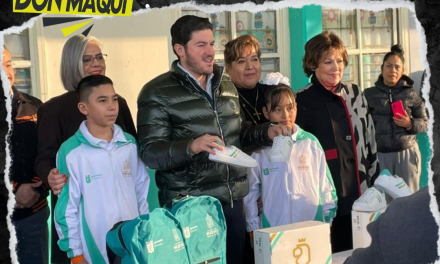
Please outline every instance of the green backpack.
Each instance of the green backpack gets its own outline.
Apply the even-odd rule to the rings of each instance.
[[[157,208],[149,214],[140,216],[132,220],[119,223],[111,230],[107,234],[106,238],[107,242],[110,263],[143,264],[159,264],[163,263],[184,264],[189,264],[188,257],[179,222],[173,216],[169,211],[161,208]],[[114,258],[111,256],[112,252],[118,256]]]
[[[181,226],[190,263],[195,264],[209,263],[214,264],[226,264],[226,224],[221,204],[217,199],[210,196],[190,196],[173,202],[173,206],[171,212],[179,222]]]
[[[171,209],[156,208],[149,214],[140,216],[135,219],[116,224],[114,228],[107,233],[108,254],[110,263],[135,264],[203,264],[207,263],[214,264],[226,264],[226,225],[221,203],[211,196],[187,197],[174,201]]]

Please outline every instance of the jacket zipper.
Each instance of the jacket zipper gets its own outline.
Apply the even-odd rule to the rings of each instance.
[[[116,181],[116,174],[114,168],[112,157],[112,153],[108,150],[106,149],[109,155],[110,162],[112,174],[113,174],[113,180],[114,186],[118,186],[118,185]],[[119,195],[118,190],[116,187],[115,190],[116,201],[119,201]],[[119,202],[116,203],[118,212],[119,217],[121,215],[121,211],[120,207]]]
[[[233,208],[233,200],[232,191],[229,184],[230,177],[229,165],[226,165],[227,171],[227,186],[230,196],[231,208]],[[216,110],[212,107],[210,103],[208,102],[209,105],[213,111],[216,117],[216,121],[220,131],[221,140],[222,139],[224,143],[225,142],[223,133],[219,120],[218,114]],[[212,94],[213,104],[215,107],[216,103],[215,98],[215,93],[218,87],[218,86],[213,89],[212,90]],[[193,87],[197,90],[197,88],[190,80],[188,76],[189,75],[186,75],[186,79],[191,83]],[[220,83],[223,76],[224,70],[222,70],[222,73],[220,77]],[[206,100],[207,100],[206,96],[205,99]]]

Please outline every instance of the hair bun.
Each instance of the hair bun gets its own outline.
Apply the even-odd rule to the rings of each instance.
[[[391,52],[394,52],[399,54],[404,55],[404,53],[403,49],[400,44],[397,44],[391,47]]]

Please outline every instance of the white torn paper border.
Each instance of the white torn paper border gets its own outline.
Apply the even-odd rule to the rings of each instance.
[[[291,1],[267,2],[263,5],[257,5],[251,2],[228,5],[217,6],[211,5],[196,5],[195,2],[178,3],[166,8],[193,7],[207,13],[213,12],[232,11],[247,10],[251,12],[263,11],[267,9],[280,9],[286,7],[300,8],[305,5],[314,4],[337,8],[342,10],[363,9],[374,11],[378,11],[389,8],[407,7],[414,15],[414,3],[406,0],[368,1],[335,0],[331,2],[324,0],[311,0],[307,1],[303,0]],[[421,42],[420,54],[423,66],[426,70],[427,76],[425,80],[429,79],[431,73],[429,67],[426,57],[427,51],[427,46],[425,40],[424,30],[417,19],[415,19],[417,29]],[[15,248],[16,241],[15,236],[15,232],[10,219],[14,204],[14,200],[11,194],[8,203],[8,226],[10,231],[11,237],[10,241],[11,257],[13,263],[18,263]],[[428,133],[430,146],[434,146],[432,137],[434,120],[433,115],[433,108],[428,99],[429,91],[429,81],[424,81],[423,94],[426,106],[430,114],[429,118]],[[3,51],[4,35],[12,33],[17,33],[32,26],[36,20],[45,15],[32,18],[21,26],[15,26],[0,32],[0,51]],[[6,103],[8,111],[8,120],[11,120],[10,108],[11,102],[8,95],[9,91],[9,82],[2,67],[1,70],[1,78],[4,89],[4,94],[7,99]],[[435,198],[431,200],[430,208],[438,225],[440,222],[440,217],[438,213],[438,206]],[[428,184],[431,197],[433,197],[434,187],[432,180],[433,173],[429,165],[429,179]],[[5,172],[5,178],[8,173],[11,160],[8,144],[7,145],[7,154]],[[151,11],[150,8],[145,10],[139,10],[131,15],[133,16]],[[7,177],[5,183],[10,193],[12,192],[12,187]],[[95,19],[112,19],[105,16],[91,16]],[[440,238],[438,244],[440,249]],[[9,127],[11,126],[9,121]]]

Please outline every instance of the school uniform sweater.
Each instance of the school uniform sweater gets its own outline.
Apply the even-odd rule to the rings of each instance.
[[[290,158],[287,162],[269,162],[270,147],[266,147],[252,154],[253,158],[257,160],[258,166],[251,169],[249,180],[249,193],[244,199],[247,226],[248,232],[258,229],[312,220],[332,223],[331,219],[335,217],[337,206],[337,197],[332,178],[325,159],[325,155],[319,142],[313,135],[303,130],[299,126],[295,125],[296,132],[291,136],[294,142]],[[261,219],[258,215],[257,200],[261,195],[263,206],[263,212]]]
[[[55,210],[56,229],[60,239],[58,243],[61,249],[67,253],[69,258],[83,254],[86,261],[93,264],[108,263],[106,248],[106,235],[116,222],[134,219],[138,216],[149,212],[147,198],[150,179],[146,167],[139,158],[135,139],[130,135],[123,132],[119,126],[113,125],[113,139],[109,142],[93,137],[89,132],[84,121],[77,132],[62,145],[57,155],[57,168],[68,176],[68,181],[61,191]]]

